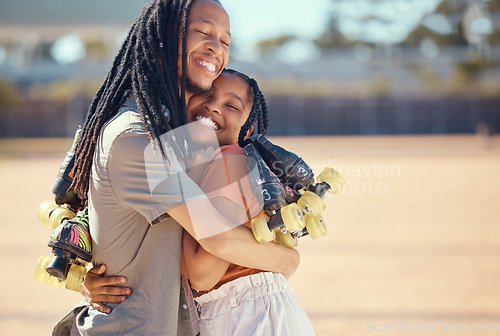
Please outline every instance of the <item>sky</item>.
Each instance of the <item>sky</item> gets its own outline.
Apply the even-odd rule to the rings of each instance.
[[[282,61],[293,63],[299,63],[304,60],[310,60],[319,55],[319,50],[311,41],[324,31],[331,17],[335,18],[340,31],[347,37],[355,40],[389,44],[401,42],[421,22],[427,25],[440,27],[445,32],[451,29],[443,17],[432,17],[432,13],[441,0],[221,0],[231,19],[232,42],[233,46],[231,50],[233,57],[242,60],[253,61],[258,58],[259,52],[256,46],[259,41],[274,38],[285,35],[296,35],[298,39],[287,44],[279,50],[277,56]],[[84,56],[82,50],[82,43],[77,36],[70,35],[63,38],[60,44],[53,47],[60,50],[62,55],[61,61],[73,62]],[[0,49],[0,64],[3,57]]]
[[[389,43],[396,43],[401,41],[421,22],[425,15],[433,12],[441,0],[306,0],[254,0],[250,1],[232,0],[221,0],[230,17],[233,40],[237,45],[238,57],[252,59],[255,54],[255,45],[261,40],[291,34],[307,39],[316,37],[323,32],[331,15],[336,17],[339,29],[348,37],[370,42]]]
[[[328,13],[325,9],[329,6],[329,0],[307,0],[303,1],[293,0],[253,0],[249,1],[235,0],[221,0],[224,7],[230,16],[233,41],[238,47],[239,57],[251,59],[255,54],[255,45],[261,40],[267,39],[284,35],[294,34],[307,38],[312,38],[319,35],[324,29],[328,21]]]

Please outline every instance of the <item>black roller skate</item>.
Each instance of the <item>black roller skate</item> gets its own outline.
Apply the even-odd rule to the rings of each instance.
[[[263,200],[263,208],[266,214],[257,217],[251,220],[253,234],[259,243],[264,243],[269,242],[275,239],[284,246],[293,247],[297,246],[297,236],[301,235],[305,224],[302,212],[296,203],[288,204],[285,199],[285,194],[284,187],[276,176],[264,162],[252,144],[250,144],[244,147],[245,154],[250,158],[249,163],[251,172],[255,167],[258,169],[260,178],[257,182],[256,189],[262,192]]]
[[[48,246],[52,248],[53,257],[41,256],[38,262],[35,277],[37,280],[51,284],[54,282],[53,278],[65,283],[57,286],[76,291],[80,291],[86,271],[85,265],[91,261],[92,257],[92,243],[89,231],[88,214],[88,207],[79,212],[76,217],[70,220],[66,220],[54,230],[50,237]]]
[[[52,190],[55,196],[55,201],[45,201],[38,207],[38,215],[39,219],[54,230],[50,237],[48,246],[52,248],[53,257],[41,256],[38,261],[35,273],[35,279],[59,287],[79,291],[86,273],[85,264],[91,261],[92,255],[92,249],[88,221],[88,212],[86,207],[84,210],[84,202],[69,188],[73,180],[74,152],[80,129],[75,134],[73,145],[67,153],[57,176]]]
[[[60,225],[65,220],[73,218],[77,211],[83,209],[84,204],[80,198],[71,190],[69,188],[73,180],[74,156],[74,151],[80,132],[80,127],[75,135],[72,147],[67,153],[65,158],[62,163],[60,169],[53,186],[52,191],[55,196],[55,201],[46,201],[40,204],[38,208],[38,218],[45,224],[54,229]]]
[[[317,183],[314,182],[314,174],[311,168],[305,163],[303,159],[291,152],[270,142],[264,135],[258,134],[247,139],[245,142],[253,144],[264,161],[268,166],[276,175],[285,187],[285,198],[288,203],[296,202],[305,214],[306,227],[309,234],[314,239],[326,235],[326,227],[320,213],[327,207],[323,199],[327,191],[334,194],[338,194],[343,187],[345,182],[343,176],[334,169],[327,166],[317,178]]]

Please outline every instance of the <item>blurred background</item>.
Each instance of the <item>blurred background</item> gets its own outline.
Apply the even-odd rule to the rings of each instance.
[[[270,1],[260,0],[248,2],[225,0],[223,4],[231,16],[233,37],[229,66],[247,73],[257,79],[271,107],[271,135],[437,134],[487,132],[500,129],[500,80],[500,0],[357,0]],[[82,123],[91,99],[107,71],[129,27],[145,0],[91,0],[83,2],[75,0],[0,0],[0,137],[64,137],[72,135],[77,124]]]
[[[326,166],[337,168],[348,180],[341,194],[326,196],[327,208],[323,214],[329,235],[318,240],[300,239],[301,265],[290,280],[296,295],[307,313],[318,336],[343,335],[454,335],[459,334],[500,335],[500,210],[498,206],[500,183],[500,116],[500,0],[221,0],[231,18],[232,42],[229,66],[256,78],[269,103],[271,140],[303,157],[317,174]],[[104,77],[132,22],[147,0],[0,0],[0,229],[0,263],[3,275],[0,279],[0,335],[49,335],[54,323],[82,298],[79,294],[34,281],[33,274],[38,256],[51,254],[46,246],[51,230],[38,221],[35,211],[41,202],[53,198],[51,187],[78,124],[82,124],[90,101]]]

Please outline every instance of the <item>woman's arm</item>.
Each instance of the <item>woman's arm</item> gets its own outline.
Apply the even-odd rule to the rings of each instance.
[[[209,290],[215,286],[226,272],[230,263],[211,254],[204,250],[200,245],[188,232],[184,231],[183,238],[183,254],[189,278],[192,288],[199,291],[204,291]]]

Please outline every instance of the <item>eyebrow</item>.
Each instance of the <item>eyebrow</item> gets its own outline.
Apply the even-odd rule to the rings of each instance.
[[[206,18],[202,17],[194,19],[191,23],[192,24],[200,22],[208,24],[214,26],[216,26],[216,24],[212,21]],[[230,31],[226,31],[226,32],[230,38],[231,36],[231,35]]]
[[[237,95],[231,92],[230,92],[228,93],[227,94],[227,95],[232,97],[239,101],[242,105],[245,110],[246,106],[243,100]]]

